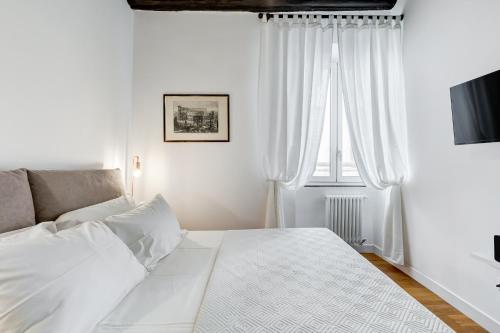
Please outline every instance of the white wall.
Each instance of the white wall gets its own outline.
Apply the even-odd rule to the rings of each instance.
[[[193,229],[257,228],[263,226],[265,195],[265,180],[262,175],[257,150],[257,112],[256,108],[259,47],[259,27],[256,15],[248,13],[185,13],[147,12],[135,11],[134,76],[132,154],[139,154],[143,160],[143,177],[137,181],[139,198],[149,198],[158,193],[162,193],[173,207],[183,227]],[[230,93],[230,111],[231,143],[163,143],[163,97],[163,93]]]
[[[449,293],[462,298],[463,302],[476,307],[465,308],[469,314],[493,332],[500,332],[500,291],[494,286],[500,282],[500,271],[489,265],[472,257],[470,253],[477,252],[492,258],[494,234],[500,234],[500,143],[459,146],[454,145],[449,91],[450,87],[500,68],[500,51],[498,17],[500,2],[492,0],[410,0],[405,11],[405,59],[407,79],[407,87],[410,161],[412,170],[411,179],[404,189],[409,260],[414,270],[446,288]]]
[[[52,168],[123,167],[125,150],[126,119],[131,107],[132,38],[133,14],[125,0],[91,0],[79,1],[57,0],[0,1],[0,169],[23,167],[30,168]]]

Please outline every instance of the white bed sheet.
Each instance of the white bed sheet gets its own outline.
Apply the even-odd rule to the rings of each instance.
[[[224,234],[224,231],[190,231],[176,249],[159,263],[155,270],[127,296],[121,304],[104,320],[99,324],[93,333],[114,333],[118,332],[129,333],[181,333],[192,332],[194,324],[204,293],[209,278]]]

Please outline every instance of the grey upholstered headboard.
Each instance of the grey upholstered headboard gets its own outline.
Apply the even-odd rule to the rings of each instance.
[[[106,170],[87,170],[65,171],[19,169],[19,170],[0,172],[0,233],[23,228],[41,222],[54,220],[60,215],[73,210],[89,206],[119,197],[125,194],[120,169]]]
[[[77,209],[92,205],[119,197],[124,194],[120,169],[113,170],[90,170],[66,171],[28,170],[28,178],[33,198],[36,220],[37,223],[45,221],[52,221],[62,214]]]

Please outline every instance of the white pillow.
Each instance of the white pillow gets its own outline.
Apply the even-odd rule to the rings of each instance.
[[[44,222],[36,225],[0,234],[0,241],[10,241],[18,239],[33,238],[40,237],[40,236],[52,234],[57,232],[56,226],[55,226],[54,222]]]
[[[126,196],[123,196],[118,198],[104,202],[94,205],[86,207],[63,214],[56,219],[56,222],[69,221],[76,221],[80,222],[93,221],[100,220],[110,216],[120,214],[126,212],[135,208],[136,207],[133,199]]]
[[[132,251],[139,261],[149,270],[153,270],[159,260],[167,255],[178,245],[182,238],[182,233],[176,217],[165,200],[161,195],[157,195],[154,199],[130,211],[123,214],[108,217],[103,221]]]
[[[19,238],[12,242],[0,242],[0,325],[2,333],[27,332],[33,333],[56,332],[88,333],[141,281],[145,278],[146,272],[126,246],[104,224],[97,222],[86,222],[74,228],[57,233],[26,239]]]

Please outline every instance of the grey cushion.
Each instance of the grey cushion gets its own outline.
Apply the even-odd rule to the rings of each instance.
[[[68,171],[49,171],[45,170],[41,171],[28,170],[28,176],[34,203],[36,219],[37,223],[41,222],[54,220],[59,216],[64,213],[110,200],[120,197],[124,194],[121,173],[119,169],[112,170],[90,170]]]
[[[35,224],[35,215],[32,197],[28,181],[26,170],[22,169],[18,170],[0,172],[0,233],[6,232],[32,226]]]

